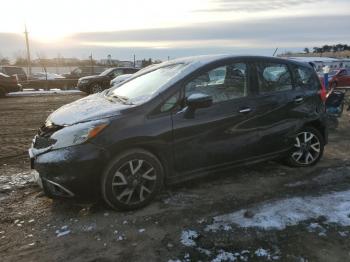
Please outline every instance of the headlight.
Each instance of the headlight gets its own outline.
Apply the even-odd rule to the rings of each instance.
[[[79,80],[79,83],[84,84],[88,83],[89,81],[90,80],[86,80],[82,79],[84,80]]]
[[[92,138],[96,137],[100,132],[108,126],[108,122],[99,120],[97,121],[92,121],[84,123],[77,124],[70,126],[65,127],[54,133],[51,137],[51,139],[55,139],[57,142],[53,145],[52,149],[57,149],[71,146],[81,144]]]

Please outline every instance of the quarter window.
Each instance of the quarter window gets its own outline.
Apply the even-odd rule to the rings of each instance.
[[[259,63],[257,66],[258,79],[259,85],[259,94],[265,94],[280,91],[290,90],[293,88],[290,73],[288,69],[287,65],[283,64],[273,63]]]
[[[313,69],[300,66],[294,66],[294,70],[296,86],[297,88],[308,89],[318,89],[319,85],[319,81],[316,76]]]
[[[176,93],[176,94],[172,96],[164,102],[164,103],[160,108],[160,112],[162,113],[167,112],[174,108],[176,105],[178,101],[179,93]]]
[[[194,93],[203,93],[212,96],[214,103],[230,100],[242,97],[247,96],[247,68],[246,64],[242,63],[236,63],[224,66],[221,66],[206,72],[202,74],[186,84],[185,89],[185,93],[186,97]]]

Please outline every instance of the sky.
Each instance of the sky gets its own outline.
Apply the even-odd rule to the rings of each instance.
[[[87,58],[92,53],[95,59],[105,58],[110,54],[114,59],[131,60],[134,54],[140,59],[147,58],[165,59],[191,55],[225,53],[238,54],[252,54],[271,55],[278,46],[279,52],[290,51],[300,51],[307,47],[321,46],[325,44],[350,43],[350,36],[348,26],[350,22],[350,0],[172,0],[57,0],[13,0],[1,2],[0,31],[0,56],[13,58],[24,54],[25,47],[24,36],[24,24],[28,27],[32,57],[54,57],[61,56],[68,57]]]

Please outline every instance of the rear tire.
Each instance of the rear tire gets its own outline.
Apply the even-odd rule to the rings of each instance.
[[[286,158],[286,162],[289,166],[296,167],[306,167],[315,165],[321,158],[323,154],[324,148],[324,139],[320,131],[315,128],[311,127],[305,127],[296,134],[295,139],[294,145],[288,154],[288,157]]]
[[[118,210],[134,210],[145,206],[151,202],[159,192],[163,184],[164,170],[158,158],[149,152],[142,149],[132,149],[134,150],[129,150],[119,155],[110,162],[103,175],[101,181],[101,186],[102,196],[105,202],[112,208]]]

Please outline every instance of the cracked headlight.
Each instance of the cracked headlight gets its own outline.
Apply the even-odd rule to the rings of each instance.
[[[77,124],[70,126],[65,127],[54,133],[51,137],[51,139],[55,139],[57,142],[53,145],[52,149],[57,149],[71,146],[81,144],[95,137],[103,130],[108,126],[108,122],[99,120],[95,121],[91,121]]]

